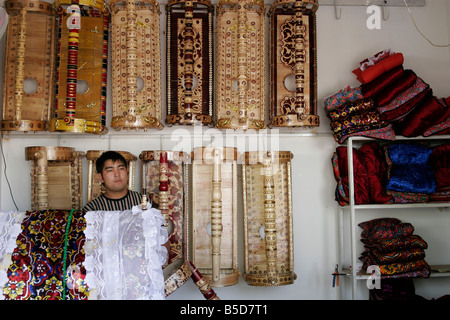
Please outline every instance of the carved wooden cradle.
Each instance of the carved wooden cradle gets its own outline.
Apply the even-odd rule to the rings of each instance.
[[[244,278],[248,284],[256,286],[275,286],[291,284],[295,281],[293,250],[293,226],[291,180],[291,165],[292,153],[288,151],[281,151],[277,152],[246,152],[242,172],[243,180],[244,202],[245,273]]]
[[[73,209],[80,210],[83,206],[82,183],[82,158],[86,155],[82,152],[77,152],[74,148],[68,147],[34,146],[25,148],[25,159],[31,161],[31,206],[32,210],[60,209],[65,210]]]
[[[53,102],[54,95],[55,47],[55,15],[52,4],[47,2],[32,0],[21,1],[17,0],[6,0],[5,5],[9,18],[6,35],[5,67],[4,74],[2,119],[0,127],[1,131],[45,131],[48,127],[49,115]]]
[[[265,127],[265,68],[264,17],[265,9],[264,2],[260,0],[246,0],[242,1],[232,0],[220,0],[217,9],[217,36],[216,45],[217,49],[216,76],[216,104],[215,114],[217,127],[228,129],[261,129]]]
[[[101,195],[104,191],[102,188],[102,183],[99,178],[96,169],[96,161],[101,155],[106,150],[88,150],[86,153],[86,157],[88,161],[88,179],[87,202]],[[116,151],[124,157],[127,164],[129,177],[128,186],[129,189],[134,190],[135,186],[135,170],[137,157],[130,153],[125,151]]]
[[[318,6],[318,0],[275,0],[269,9],[270,41],[269,63],[270,67],[270,122],[273,127],[312,127],[319,126],[319,117],[317,113],[317,74],[316,13]]]
[[[237,163],[239,155],[236,148],[222,148],[198,147],[192,151],[192,171],[191,175],[192,193],[192,206],[189,224],[188,256],[196,267],[200,271],[211,286],[228,286],[236,284],[240,275],[237,266]]]
[[[160,35],[160,8],[156,0],[111,0],[111,29],[112,39],[111,60],[113,64],[112,73],[112,97],[113,115],[110,126],[115,129],[142,129],[155,128],[162,129],[161,114],[162,109]]]
[[[108,31],[110,14],[105,2],[101,0],[56,0],[55,5],[58,16],[58,31],[56,69],[56,88],[54,109],[51,116],[50,131],[87,133],[102,134],[106,133],[106,94],[107,72],[108,38]]]
[[[192,1],[180,0],[170,0],[166,6],[167,16],[167,65],[167,112],[166,123],[170,125],[177,124],[204,124],[211,125],[213,121],[213,23],[213,12],[214,8],[210,0],[196,0]]]

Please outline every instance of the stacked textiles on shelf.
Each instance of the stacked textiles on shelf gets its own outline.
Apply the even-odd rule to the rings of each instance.
[[[408,137],[425,136],[450,133],[450,97],[443,99],[439,99],[434,96],[430,87],[410,69],[404,69],[403,65],[404,59],[403,54],[390,52],[390,50],[385,50],[361,62],[359,68],[353,70],[361,84],[358,88],[347,86],[324,100],[324,110],[331,121],[330,125],[336,141],[342,144],[349,136],[364,136],[388,140],[394,140],[396,134]]]
[[[450,201],[450,142],[435,146],[430,146],[426,143],[406,142],[378,142],[372,141],[362,145],[359,149],[353,148],[352,152],[353,156],[354,198],[356,205],[367,204],[406,203],[441,202]],[[335,200],[342,206],[349,204],[349,189],[347,155],[347,146],[338,146],[331,159],[335,179],[337,183],[335,194]]]
[[[363,230],[361,234],[361,240],[364,244],[365,249],[362,253],[359,259],[363,262],[363,270],[372,265],[378,266],[382,277],[387,278],[428,278],[431,272],[431,268],[425,260],[425,254],[424,250],[428,247],[427,243],[418,235],[414,235],[414,227],[409,223],[402,223],[399,219],[393,218],[380,218],[360,223],[359,225]]]

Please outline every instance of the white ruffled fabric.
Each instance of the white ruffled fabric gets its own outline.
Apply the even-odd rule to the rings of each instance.
[[[6,211],[0,211],[0,300],[4,300],[3,289],[7,282],[8,282],[7,271],[12,262],[11,259],[11,255],[16,247],[16,240],[21,231],[21,224],[25,216],[26,212]]]
[[[136,206],[129,210],[121,212],[117,211],[88,211],[85,216],[86,223],[85,234],[86,238],[85,247],[85,262],[86,276],[85,280],[90,292],[88,299],[126,300],[135,300],[139,299],[156,300],[165,299],[164,280],[162,268],[167,256],[167,249],[162,245],[168,241],[168,234],[164,225],[165,221],[160,211],[154,208],[148,208],[143,211],[140,207]]]

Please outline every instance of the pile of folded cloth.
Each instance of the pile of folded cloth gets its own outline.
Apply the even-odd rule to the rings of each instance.
[[[412,203],[435,202],[443,202],[450,201],[450,142],[432,146],[424,142],[386,142],[370,141],[362,145],[359,149],[353,148],[352,152],[353,158],[354,196],[355,204]],[[335,179],[337,183],[335,194],[336,201],[342,206],[349,204],[349,188],[347,154],[347,146],[338,146],[331,159]]]
[[[331,121],[330,125],[336,141],[342,143],[350,136],[360,135],[387,140],[394,140],[396,134],[408,137],[425,136],[450,133],[450,97],[439,99],[434,96],[431,88],[411,70],[403,68],[404,57],[402,53],[394,53],[389,50],[384,50],[365,60],[360,62],[360,67],[352,71],[361,83],[360,87],[352,87],[348,86],[324,99],[324,106],[327,116]]]
[[[425,254],[424,250],[428,247],[427,243],[418,235],[414,235],[414,227],[409,223],[402,223],[399,219],[393,218],[380,218],[360,223],[359,225],[363,230],[361,234],[361,240],[364,244],[364,250],[359,258],[363,263],[362,269],[367,269],[370,265],[378,266],[381,276],[388,279],[393,278],[428,278],[432,269],[425,260]]]

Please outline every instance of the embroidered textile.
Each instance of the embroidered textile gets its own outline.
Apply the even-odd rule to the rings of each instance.
[[[425,278],[430,276],[431,269],[427,262],[424,260],[425,256],[426,243],[421,237],[413,235],[414,227],[409,223],[404,223],[395,218],[379,218],[360,223],[359,225],[363,230],[361,234],[361,240],[365,245],[365,249],[362,253],[360,259],[363,263],[363,269],[371,265],[377,265],[383,278],[399,278],[408,277],[412,278],[419,277]]]
[[[67,246],[67,274],[66,291],[63,292],[64,284],[63,267],[64,263],[63,256],[66,227],[70,211],[62,210],[43,210],[41,211],[27,211],[22,224],[22,229],[17,238],[17,245],[11,257],[11,263],[7,271],[8,281],[3,287],[3,293],[6,299],[15,299],[19,300],[30,299],[62,299],[65,292],[67,299],[87,299],[88,290],[84,282],[84,268],[82,264],[84,260],[83,246],[84,242],[83,231],[85,226],[84,213],[80,211],[74,211],[69,228]]]
[[[25,216],[25,212],[7,211],[0,211],[0,289],[4,287],[8,280],[7,274],[7,270],[11,263],[11,255],[16,247],[16,239],[21,231],[21,222]],[[3,292],[0,292],[0,300],[3,300],[4,298]]]
[[[120,212],[91,211],[86,213],[86,221],[87,225],[85,230],[86,240],[85,250],[86,254],[85,264],[87,273],[86,282],[91,291],[89,299],[127,300],[144,299],[160,300],[165,298],[164,281],[162,266],[166,260],[167,252],[166,248],[162,246],[168,239],[167,231],[164,226],[165,221],[159,210],[152,208],[143,211],[137,205],[131,210]]]
[[[74,299],[81,300],[98,298],[117,299],[163,299],[165,295],[162,267],[167,255],[167,249],[161,245],[167,241],[167,232],[164,226],[164,219],[159,210],[152,208],[143,212],[137,206],[130,211],[124,212],[95,212],[56,210],[28,211],[24,213],[17,212],[0,212],[0,282],[2,290],[1,298],[21,300],[30,299]]]
[[[403,64],[404,59],[403,54],[399,53],[394,53],[389,56],[383,59],[377,63],[367,68],[363,71],[359,68],[352,71],[357,77],[357,78],[362,84],[371,82],[379,76],[388,71],[398,66]]]
[[[335,94],[325,98],[324,102],[325,110],[328,112],[333,110],[347,103],[348,103],[360,100],[364,98],[361,91],[361,87],[352,88],[354,87],[347,86]]]

